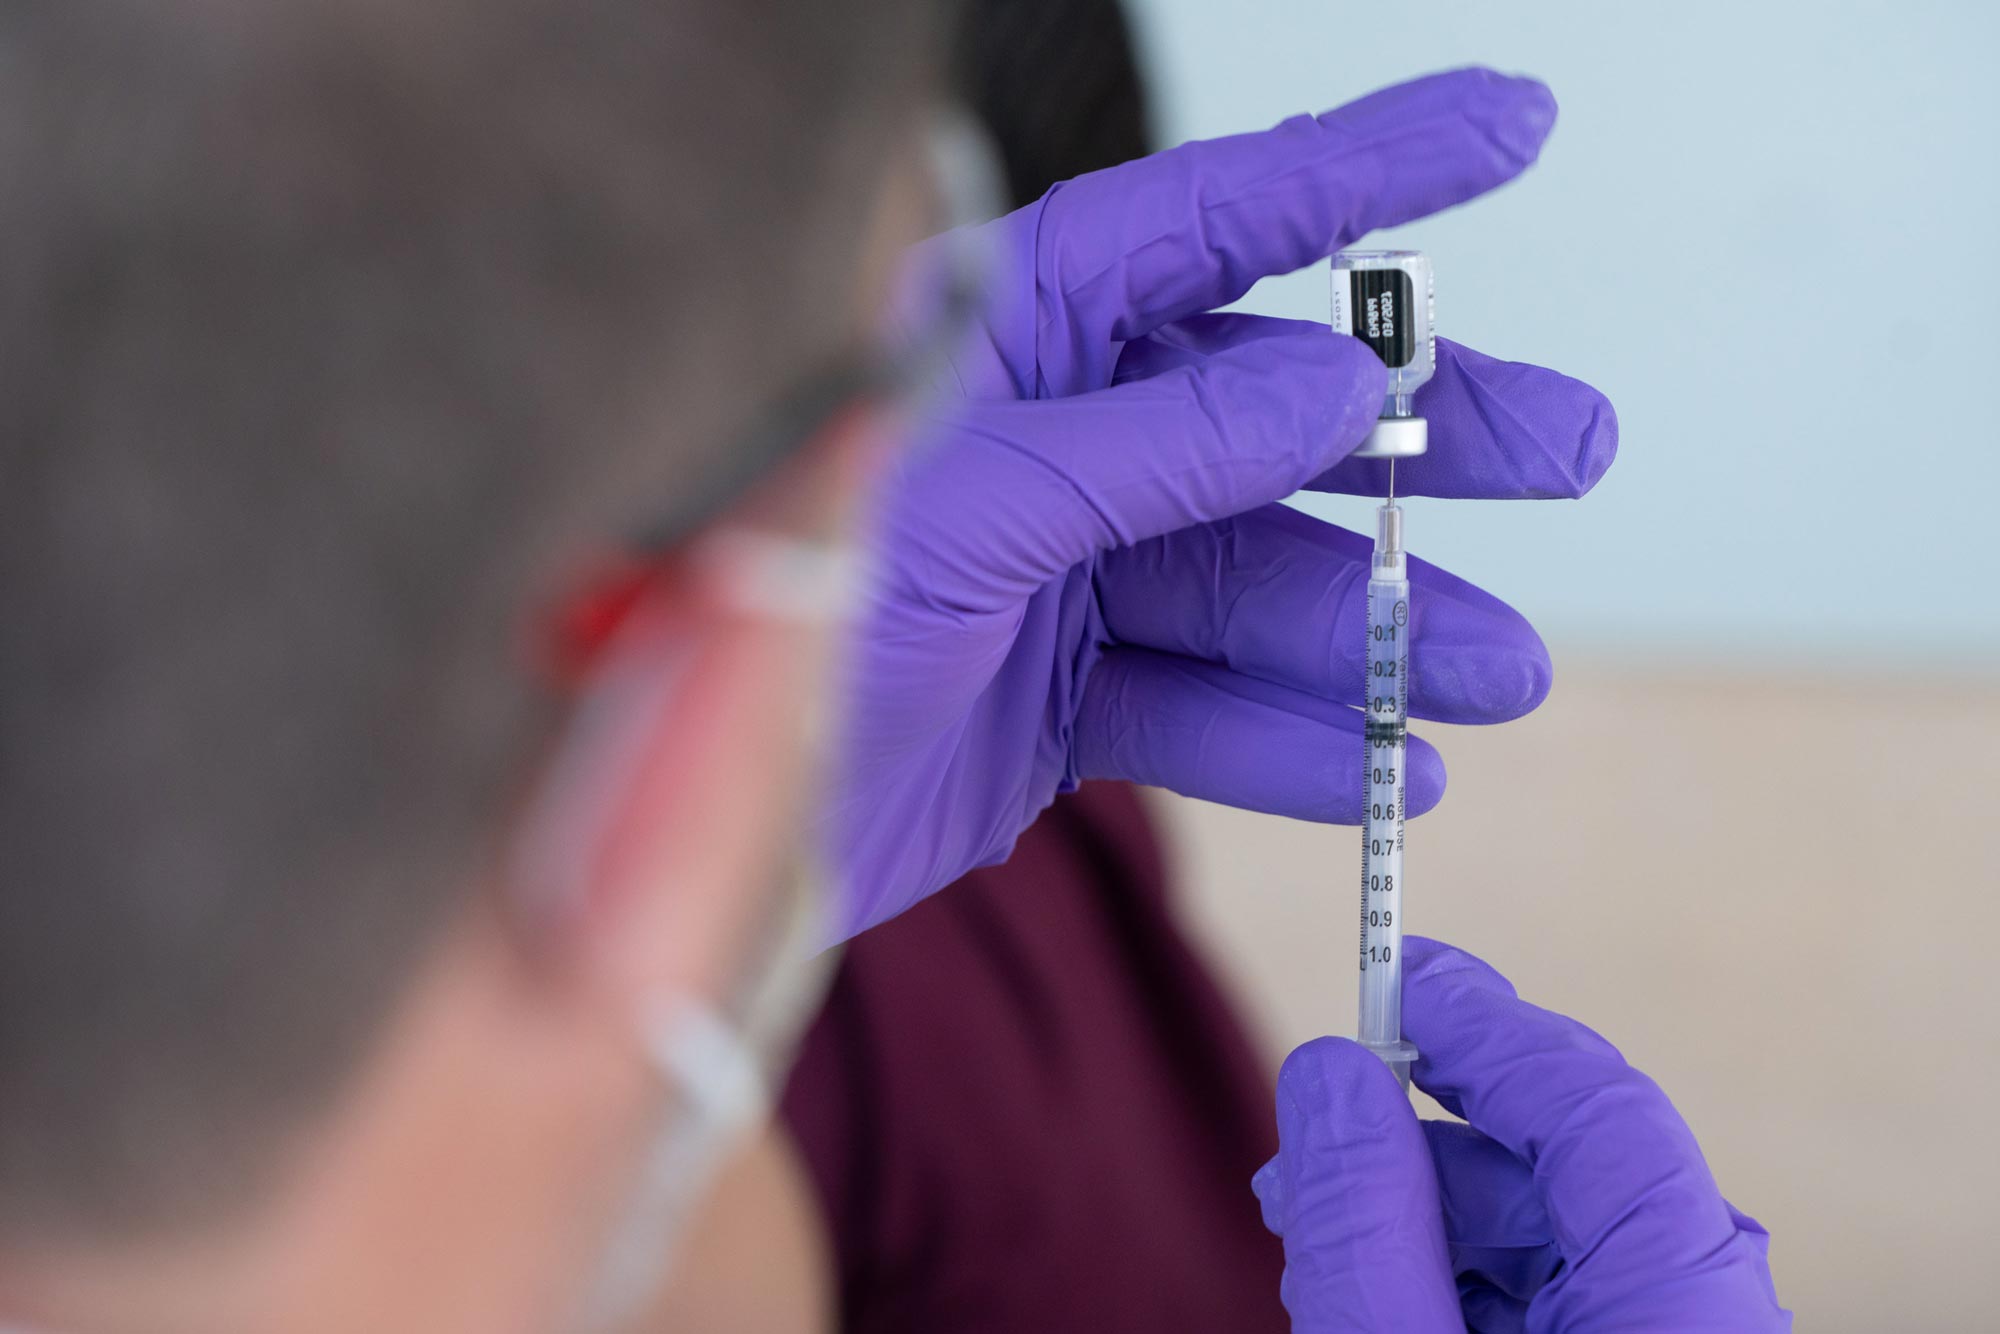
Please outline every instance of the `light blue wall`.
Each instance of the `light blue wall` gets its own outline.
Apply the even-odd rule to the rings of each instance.
[[[1539,166],[1498,196],[1380,237],[1434,254],[1441,331],[1495,354],[1554,365],[1600,385],[1620,408],[1623,447],[1616,467],[1585,503],[1430,502],[1410,506],[1413,546],[1515,601],[1561,648],[1709,661],[1745,648],[1755,660],[1880,666],[1896,632],[1946,664],[1986,671],[2000,661],[2000,43],[2000,3],[1610,2],[1603,0],[1407,0],[1392,7],[1304,0],[1130,0],[1155,79],[1158,128],[1165,142],[1254,128],[1417,73],[1473,62],[1537,74],[1557,91],[1563,115]],[[1317,271],[1261,284],[1243,305],[1268,313],[1325,319],[1324,276]],[[1353,502],[1329,501],[1316,511],[1350,524],[1365,520]]]

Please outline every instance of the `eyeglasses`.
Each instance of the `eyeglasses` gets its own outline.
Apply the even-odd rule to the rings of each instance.
[[[999,198],[997,158],[982,132],[964,115],[941,115],[927,138],[930,177],[941,216],[956,224],[927,244],[923,295],[903,333],[884,344],[837,358],[784,393],[730,451],[725,475],[654,522],[561,603],[534,636],[539,666],[550,683],[573,694],[575,715],[525,814],[509,874],[515,903],[537,918],[588,898],[590,871],[619,820],[621,777],[643,762],[650,729],[674,689],[674,610],[703,599],[732,611],[779,620],[822,620],[848,605],[858,579],[853,554],[824,542],[725,519],[759,485],[877,411],[923,398],[977,318],[988,261],[979,227]]]

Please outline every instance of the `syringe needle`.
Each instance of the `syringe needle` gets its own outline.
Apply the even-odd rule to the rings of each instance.
[[[1392,456],[1388,461],[1388,481],[1386,502],[1390,505],[1394,505],[1394,486],[1395,460]]]

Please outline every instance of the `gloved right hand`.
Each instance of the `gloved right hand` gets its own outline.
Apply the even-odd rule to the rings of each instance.
[[[1462,202],[1509,180],[1533,161],[1556,115],[1553,96],[1535,81],[1463,69],[1405,84],[1265,132],[1186,146],[1058,185],[1043,200],[980,229],[1001,265],[972,334],[950,359],[950,400],[889,477],[870,543],[873,570],[825,817],[826,855],[842,891],[840,935],[883,921],[976,866],[997,862],[1053,797],[1086,779],[1115,778],[1296,818],[1356,822],[1361,800],[1364,599],[1370,540],[1272,503],[1305,486],[1380,496],[1384,464],[1349,458],[1381,411],[1386,371],[1362,343],[1320,324],[1213,313],[1262,278],[1316,262],[1362,235]],[[1437,375],[1416,397],[1430,424],[1431,452],[1398,468],[1398,494],[1498,498],[1580,496],[1612,462],[1616,419],[1597,390],[1549,370],[1495,359],[1439,339]],[[1410,715],[1454,723],[1501,722],[1531,710],[1549,689],[1549,658],[1530,625],[1498,598],[1417,559],[1412,565]],[[1406,751],[1411,814],[1437,802],[1445,780],[1437,752],[1413,735]]]
[[[1299,1334],[1449,1334],[1730,1331],[1735,1334],[1790,1330],[1792,1320],[1774,1295],[1764,1228],[1723,1200],[1689,1129],[1657,1086],[1584,1025],[1521,1001],[1506,979],[1472,955],[1417,937],[1407,937],[1404,1032],[1421,1050],[1412,1079],[1466,1124],[1419,1121],[1389,1068],[1358,1044],[1334,1037],[1307,1043],[1288,1058],[1277,1089],[1281,1150],[1254,1179],[1267,1226],[1285,1240],[1284,1300]]]

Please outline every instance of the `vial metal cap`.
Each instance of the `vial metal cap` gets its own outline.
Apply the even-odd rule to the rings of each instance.
[[[1414,457],[1426,453],[1428,440],[1427,421],[1424,417],[1380,417],[1361,445],[1350,457],[1361,459],[1390,459]]]

